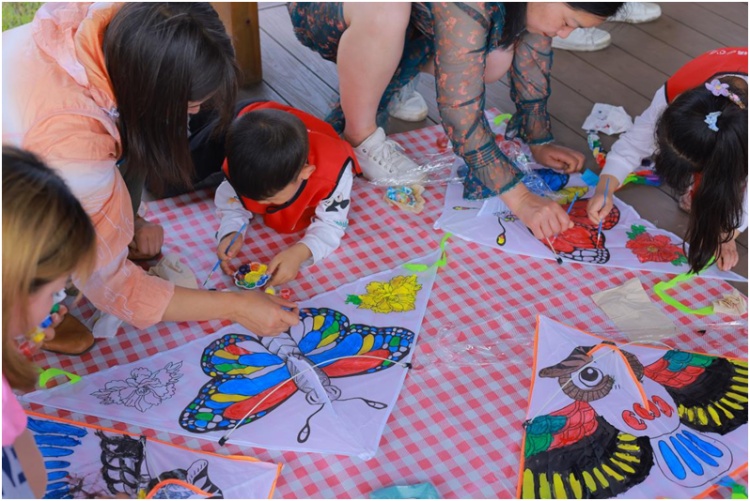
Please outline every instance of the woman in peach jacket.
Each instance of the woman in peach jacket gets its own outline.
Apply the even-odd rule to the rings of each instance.
[[[150,182],[190,184],[193,169],[188,142],[188,113],[196,113],[203,104],[214,105],[223,119],[230,119],[238,80],[232,45],[215,11],[207,4],[136,3],[132,4],[69,4],[44,4],[31,23],[3,33],[3,142],[34,152],[60,173],[93,220],[97,235],[97,269],[81,290],[96,307],[142,329],[161,321],[182,321],[220,318],[238,322],[260,335],[276,335],[299,321],[292,303],[260,292],[221,292],[187,289],[148,274],[128,260],[129,247],[145,254],[157,254],[163,239],[161,228],[134,215],[147,174]]]

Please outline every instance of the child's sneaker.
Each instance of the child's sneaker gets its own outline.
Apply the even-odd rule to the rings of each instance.
[[[611,44],[611,35],[606,31],[593,27],[591,28],[577,28],[570,33],[565,39],[557,36],[552,38],[552,48],[559,49],[577,51],[595,51],[603,49],[607,47]]]
[[[358,146],[354,150],[363,173],[366,178],[374,182],[382,182],[383,184],[398,185],[410,184],[418,182],[423,178],[418,165],[402,153],[403,147],[396,142],[387,138],[383,129],[378,127],[376,131]]]
[[[662,12],[660,6],[656,3],[626,2],[616,15],[609,18],[608,21],[636,24],[648,22],[658,19],[661,15]]]
[[[422,95],[415,90],[419,79],[418,75],[395,94],[388,105],[388,112],[390,116],[408,122],[418,122],[424,120],[428,114],[428,107]]]

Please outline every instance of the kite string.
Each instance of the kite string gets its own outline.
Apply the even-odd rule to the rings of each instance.
[[[320,365],[327,364],[341,360],[351,358],[370,359],[390,362],[391,363],[401,365],[408,369],[412,367],[412,363],[406,363],[385,358],[368,355],[347,355],[330,359],[323,361],[293,375],[289,378],[278,384],[269,394],[264,397],[254,406],[240,419],[236,423],[231,430],[221,437],[218,442],[222,447],[225,444],[231,435],[242,423],[246,418],[250,415],[266,400],[287,383],[306,373],[311,371]]]
[[[567,385],[571,383],[573,379],[570,379],[552,394],[550,398],[546,401],[543,404],[538,412],[524,423],[524,427],[538,417],[549,405],[564,389]],[[655,341],[647,343],[631,341],[624,344],[617,346],[619,348],[628,346],[634,344],[647,344],[662,345],[671,350],[674,348],[660,341]],[[606,356],[615,353],[614,351],[608,351],[594,358],[589,362],[583,365],[579,370],[579,371],[591,365]]]

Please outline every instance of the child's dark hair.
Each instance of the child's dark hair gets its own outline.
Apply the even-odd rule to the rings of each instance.
[[[296,180],[307,160],[309,147],[307,130],[303,122],[293,114],[274,109],[262,109],[249,112],[241,116],[232,123],[227,134],[226,150],[229,178],[232,186],[239,195],[258,201],[262,201],[270,198]]]
[[[527,2],[504,2],[505,14],[505,21],[500,42],[500,47],[506,49],[513,45],[519,36],[525,32],[526,28]],[[571,8],[578,11],[583,11],[599,17],[606,18],[614,15],[626,4],[623,2],[602,2],[598,3],[565,3]]]
[[[123,146],[124,168],[131,177],[145,179],[149,173],[150,187],[159,195],[165,184],[191,186],[194,171],[188,143],[188,102],[210,98],[209,106],[213,104],[218,110],[224,129],[231,122],[239,72],[231,42],[215,10],[207,3],[149,3],[135,2],[124,4],[111,21],[104,35],[103,50],[119,113],[118,126]]]
[[[657,153],[655,159],[655,171],[669,185],[680,193],[690,188],[695,173],[701,175],[693,194],[688,228],[684,242],[689,245],[688,260],[692,272],[700,272],[717,253],[722,243],[731,240],[735,229],[740,226],[743,214],[743,200],[747,182],[748,157],[747,152],[748,133],[747,124],[747,109],[742,109],[727,97],[714,95],[703,85],[680,95],[666,108],[656,127]],[[747,91],[730,86],[730,90],[739,96],[747,108]],[[716,131],[711,129],[707,121],[708,114],[720,112],[715,122]]]

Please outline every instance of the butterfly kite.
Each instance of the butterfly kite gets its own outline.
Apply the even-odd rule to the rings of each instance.
[[[708,355],[636,345],[625,348],[540,317],[538,326],[537,357],[530,408],[533,412],[525,425],[523,464],[519,481],[519,498],[691,497],[702,494],[722,478],[747,465],[747,423],[748,415],[747,362]],[[554,394],[546,405],[537,385]],[[545,348],[545,343],[556,343],[557,348]]]
[[[200,389],[197,397],[182,411],[179,425],[190,432],[201,433],[218,430],[228,430],[254,422],[269,414],[298,391],[304,392],[307,403],[317,409],[308,416],[297,436],[298,443],[305,443],[311,434],[310,420],[331,401],[360,400],[373,409],[384,410],[388,404],[359,397],[343,398],[342,391],[333,383],[333,379],[379,372],[393,367],[409,354],[415,337],[414,333],[402,327],[375,327],[357,324],[352,325],[344,314],[329,308],[307,308],[300,311],[301,335],[293,328],[293,334],[287,336],[256,338],[250,335],[228,334],[211,343],[204,351],[201,360],[202,371],[212,379]]]
[[[603,231],[599,236],[598,225],[593,225],[587,214],[588,199],[579,199],[574,202],[572,208],[569,203],[561,206],[567,211],[569,209],[569,216],[574,226],[552,238],[549,242],[544,238],[539,241],[546,246],[552,249],[559,255],[575,261],[588,263],[605,264],[610,260],[610,252],[606,247],[606,236]],[[498,223],[501,227],[501,231],[497,238],[498,245],[503,246],[506,241],[506,231],[503,222],[514,222],[517,218],[508,211],[503,211],[498,217]],[[602,230],[610,230],[620,221],[620,209],[615,205],[602,222]]]

